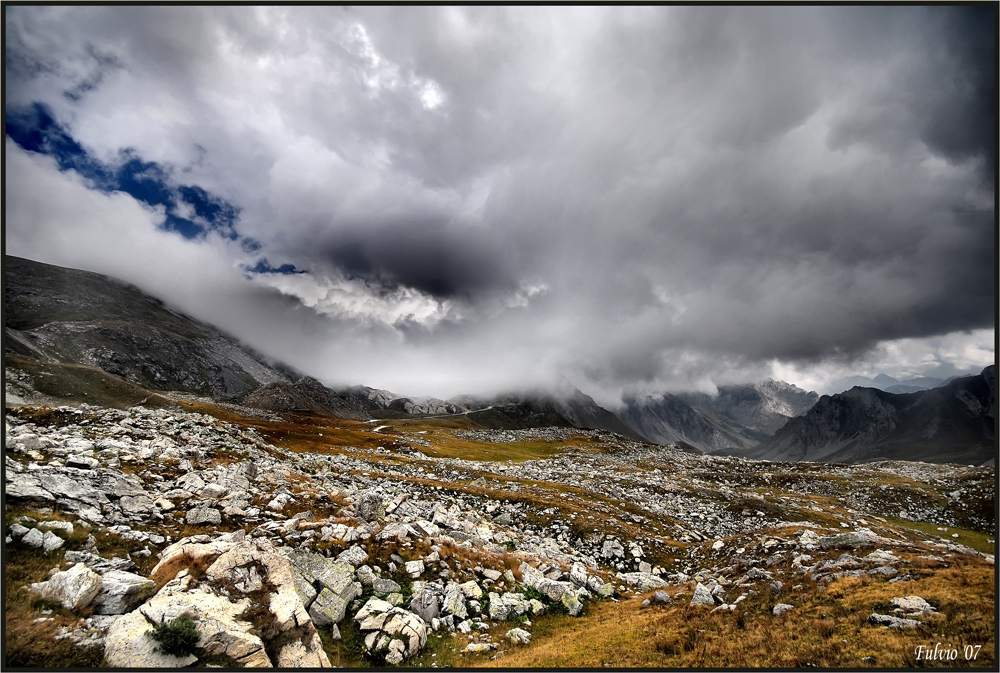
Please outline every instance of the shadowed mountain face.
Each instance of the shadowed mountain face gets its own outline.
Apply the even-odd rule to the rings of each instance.
[[[353,417],[367,417],[364,406],[354,399],[341,397],[314,379],[307,378],[284,365],[271,361],[209,325],[170,310],[162,302],[119,280],[95,273],[53,266],[6,255],[4,262],[5,351],[42,362],[90,366],[148,390],[192,393],[218,400],[238,401],[262,409],[324,412]]]
[[[789,419],[806,413],[819,399],[819,395],[784,382],[769,379],[759,383],[719,387],[718,394],[714,396],[701,393],[678,394],[678,397],[696,409],[710,412],[725,420],[769,437],[787,423]]]
[[[186,392],[271,411],[321,413],[351,418],[463,415],[488,428],[506,429],[551,426],[604,429],[639,438],[615,416],[569,385],[552,394],[534,392],[487,400],[464,398],[448,401],[426,398],[411,398],[360,385],[336,391],[281,364],[271,361],[209,325],[170,310],[163,303],[131,285],[100,274],[58,267],[7,255],[4,264],[5,351],[20,363],[45,362],[51,369],[60,365],[89,366],[101,388],[109,386],[106,373],[139,387],[129,393],[131,401],[141,390]],[[49,382],[47,396],[59,398],[58,385]]]
[[[192,392],[220,399],[232,399],[270,383],[291,381],[291,371],[270,363],[212,327],[172,311],[134,286],[99,274],[47,265],[6,255],[4,264],[5,332],[8,351],[43,360],[92,366],[148,389]]]
[[[676,395],[664,394],[641,398],[625,398],[626,407],[620,412],[622,420],[637,432],[652,442],[660,444],[684,444],[708,453],[726,454],[754,446],[768,436],[723,419],[709,411],[695,408]]]
[[[626,398],[624,410],[620,412],[621,419],[635,431],[649,440],[661,444],[681,442],[710,453],[729,453],[742,454],[768,438],[791,418],[807,411],[819,397],[815,393],[805,391],[784,382],[768,380],[762,383],[720,387],[716,396],[700,393],[687,393],[654,395],[643,398]]]
[[[822,397],[805,416],[791,420],[770,439],[748,453],[754,457],[775,460],[796,460],[858,462],[877,459],[916,460],[930,462],[957,462],[980,464],[994,459],[995,425],[996,421],[995,368],[992,364],[977,376],[958,378],[941,387],[913,393],[895,394],[872,388],[854,388],[844,393]]]
[[[569,389],[562,385],[558,393],[530,392],[503,395],[493,399],[457,398],[470,410],[467,415],[472,420],[486,427],[498,429],[513,429],[543,426],[569,427],[606,430],[643,441],[647,439],[624,423],[613,413],[600,406],[590,397],[575,388]]]

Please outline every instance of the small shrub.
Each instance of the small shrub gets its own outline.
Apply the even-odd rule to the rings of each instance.
[[[527,600],[535,599],[545,604],[551,603],[547,596],[543,594],[533,587],[524,586],[521,591]]]
[[[160,652],[178,657],[183,657],[189,655],[199,655],[200,649],[197,645],[200,635],[195,622],[191,618],[182,616],[174,619],[168,624],[164,623],[145,633],[159,643],[158,648]]]

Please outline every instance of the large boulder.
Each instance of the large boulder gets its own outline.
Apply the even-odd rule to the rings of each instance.
[[[325,588],[348,603],[361,594],[361,584],[355,581],[355,571],[353,566],[342,561],[326,558],[319,554],[306,550],[294,550],[287,555],[291,564],[293,573],[297,578],[295,583],[301,587],[308,585],[318,594]],[[302,596],[304,603],[306,597]]]
[[[847,549],[851,550],[863,547],[870,547],[881,541],[881,538],[870,530],[864,528],[860,528],[855,531],[842,533],[820,537],[818,542],[822,549]]]
[[[336,558],[341,561],[357,568],[367,563],[369,556],[364,549],[357,545],[353,545],[339,554]]]
[[[91,604],[98,595],[102,586],[102,578],[82,563],[78,563],[68,570],[55,573],[48,581],[32,584],[30,588],[44,599],[55,601],[68,610],[77,611]]]
[[[315,627],[298,594],[291,562],[265,539],[250,541],[231,537],[222,543],[183,541],[168,553],[161,563],[169,558],[175,566],[181,558],[200,565],[212,559],[201,580],[195,581],[189,567],[181,569],[155,596],[128,615],[121,628],[128,627],[133,635],[141,630],[140,615],[148,627],[169,623],[179,615],[195,619],[200,635],[198,644],[207,654],[227,657],[242,667],[326,667],[330,665]],[[112,666],[131,666],[132,656],[150,666],[160,666],[164,663],[143,658],[150,657],[148,643],[130,643],[117,632],[105,654]],[[276,650],[274,662],[266,653]]]
[[[373,489],[362,493],[357,506],[358,516],[365,521],[378,521],[385,518],[385,506],[381,494]]]
[[[665,587],[668,583],[657,575],[651,573],[641,572],[634,572],[630,573],[618,573],[617,577],[628,584],[635,587],[640,592],[644,592]]]
[[[397,665],[414,656],[426,645],[429,629],[427,623],[418,615],[376,598],[370,598],[354,617],[364,637],[364,652],[376,659],[383,658],[387,664]]]
[[[869,622],[875,625],[882,626],[886,628],[897,629],[910,629],[918,627],[922,624],[917,620],[908,619],[874,613],[869,616]]]
[[[440,608],[438,596],[432,591],[424,589],[415,593],[409,605],[409,610],[414,613],[420,616],[425,622],[429,623],[440,614]]]
[[[94,602],[96,614],[113,615],[124,614],[134,609],[144,601],[156,593],[156,583],[139,575],[119,570],[108,570],[102,574],[102,586]]]
[[[441,607],[441,613],[448,615],[453,615],[459,619],[465,619],[468,615],[468,610],[466,605],[464,593],[458,583],[454,582],[450,582],[446,588]]]
[[[705,605],[714,606],[715,602],[714,598],[710,590],[701,583],[699,582],[696,587],[689,605]]]
[[[189,666],[199,660],[193,655],[178,657],[159,652],[159,644],[147,635],[155,625],[151,624],[142,613],[136,611],[120,617],[113,622],[109,628],[104,641],[105,648],[104,657],[109,667],[116,668],[157,669],[162,668],[179,668]]]
[[[186,519],[187,524],[191,525],[212,524],[216,525],[222,522],[221,514],[218,509],[207,507],[198,507],[187,512]]]
[[[327,626],[333,624],[337,624],[343,620],[346,614],[347,602],[329,589],[324,587],[313,602],[309,608],[309,613],[313,621],[316,626]]]
[[[186,537],[168,546],[159,553],[160,560],[150,573],[150,578],[162,586],[184,569],[205,570],[220,556],[245,540],[245,533],[241,529],[233,532],[215,536],[205,534]]]
[[[527,586],[532,588],[544,595],[551,601],[555,602],[562,600],[564,594],[574,591],[576,587],[573,583],[548,579],[537,569],[522,561],[519,570],[522,576],[522,583]]]

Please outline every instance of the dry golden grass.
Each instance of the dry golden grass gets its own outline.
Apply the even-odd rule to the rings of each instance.
[[[62,550],[49,554],[10,545],[5,551],[4,636],[4,668],[17,667],[33,667],[47,669],[58,667],[97,667],[102,659],[102,648],[80,648],[68,640],[57,640],[54,636],[61,627],[78,624],[80,618],[58,606],[39,600],[37,595],[27,589],[30,584],[46,580],[50,569],[60,564],[63,556]],[[79,616],[88,616],[90,611],[82,611]]]
[[[802,590],[788,591],[780,597],[759,595],[742,602],[736,611],[710,614],[708,608],[689,607],[683,599],[676,604],[643,608],[639,599],[590,605],[587,618],[552,617],[535,629],[533,642],[529,646],[512,650],[494,660],[479,659],[471,665],[522,668],[545,667],[573,668],[604,667],[847,667],[907,667],[915,665],[915,647],[940,642],[957,646],[982,645],[977,658],[959,666],[994,668],[995,618],[993,568],[977,561],[956,560],[951,567],[937,570],[933,576],[901,584],[865,579],[841,579],[824,590],[805,582]],[[873,611],[888,613],[892,598],[917,594],[939,606],[940,616],[925,619],[928,625],[912,631],[896,631],[870,625],[866,620]],[[770,607],[781,601],[795,604],[795,609],[778,618],[770,615]],[[923,661],[926,666],[948,663]]]

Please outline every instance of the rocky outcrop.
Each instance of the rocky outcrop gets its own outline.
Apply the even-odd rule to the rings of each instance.
[[[383,658],[386,664],[397,665],[414,656],[426,645],[429,630],[427,624],[420,616],[373,597],[367,601],[354,618],[364,636],[364,652],[377,660]]]
[[[819,399],[818,393],[804,390],[786,382],[769,379],[753,384],[719,386],[716,396],[700,393],[679,393],[679,398],[696,409],[708,412],[723,420],[764,436],[771,436],[792,418],[805,414]]]
[[[195,620],[200,635],[198,645],[206,655],[223,657],[245,667],[326,667],[330,665],[315,627],[296,589],[292,563],[266,540],[248,541],[241,531],[211,540],[204,536],[182,540],[167,548],[152,575],[166,581],[161,590],[134,611],[114,623],[108,633],[105,657],[112,666],[129,666],[138,661],[150,666],[169,665],[162,658],[151,646],[142,629],[169,623],[181,615]],[[268,648],[277,650],[276,660],[272,662],[267,653]]]
[[[49,580],[31,585],[31,590],[40,595],[41,598],[53,601],[72,611],[77,611],[91,604],[98,595],[102,586],[102,578],[80,562],[68,570],[55,573]]]
[[[142,576],[120,570],[108,570],[101,575],[102,585],[94,603],[96,614],[111,615],[117,615],[130,612],[156,592],[156,583]]]

